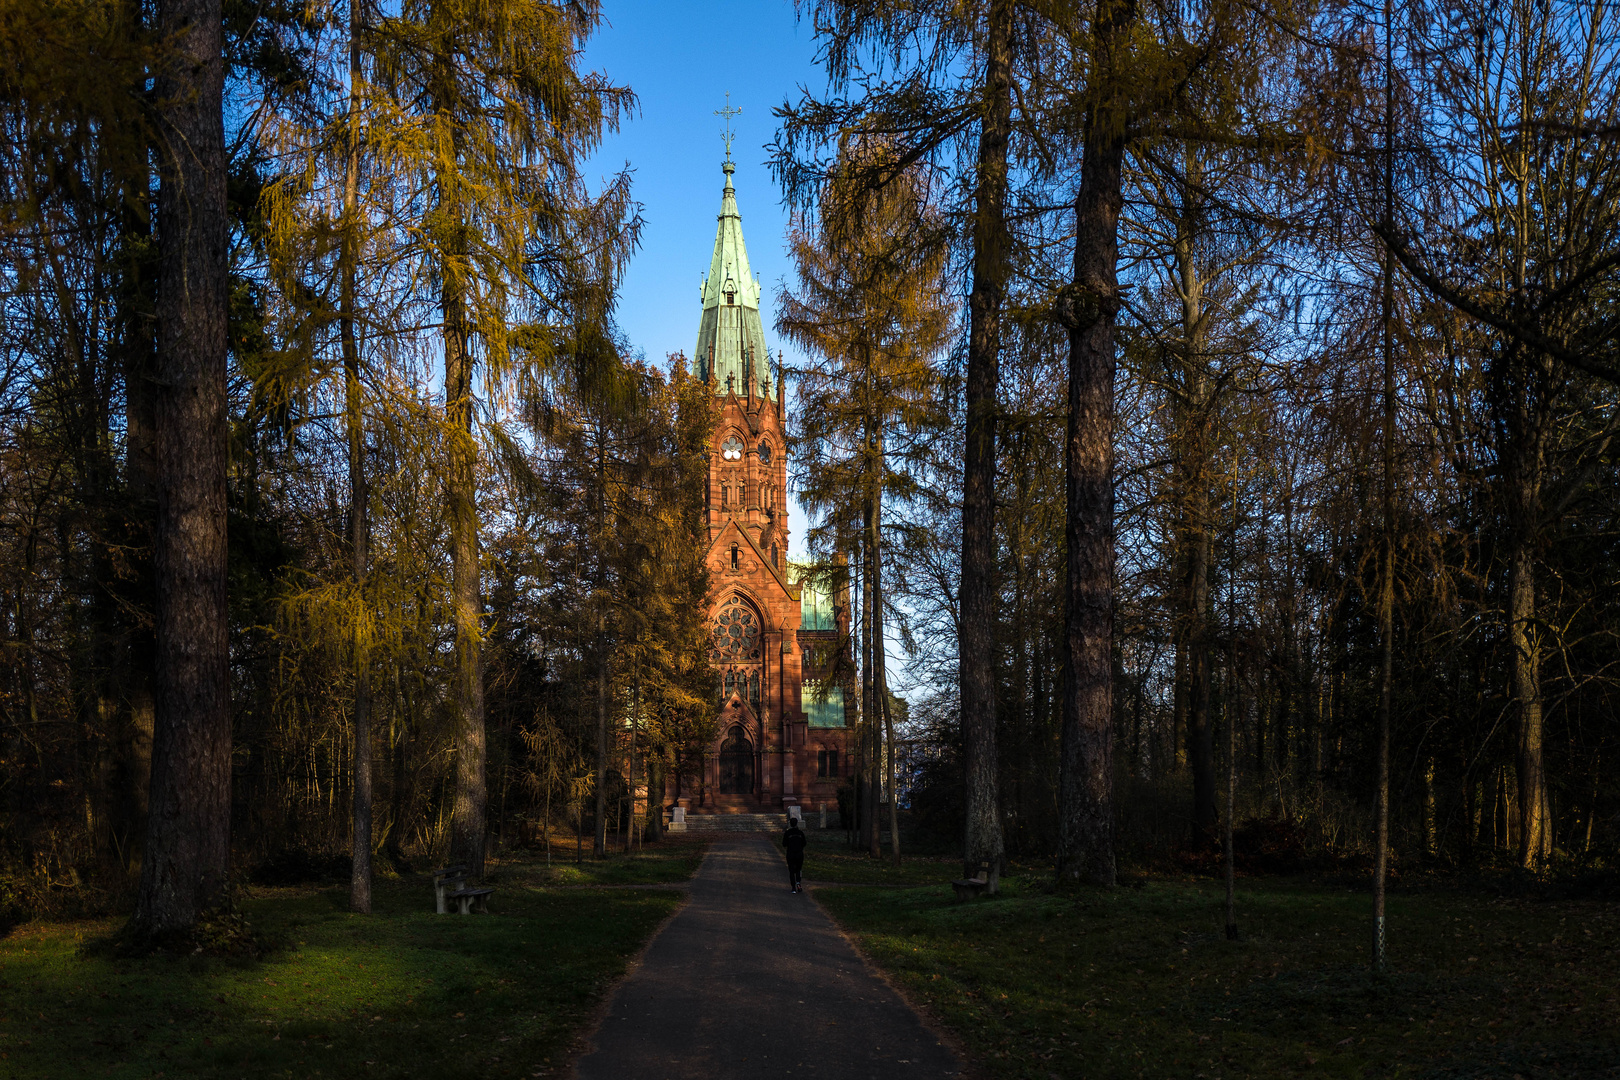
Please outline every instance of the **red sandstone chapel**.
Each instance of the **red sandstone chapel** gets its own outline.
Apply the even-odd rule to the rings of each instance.
[[[700,783],[671,778],[664,804],[678,803],[695,826],[708,814],[782,813],[789,808],[836,813],[836,789],[849,768],[845,689],[827,679],[839,641],[848,641],[848,608],[808,581],[789,559],[782,379],[773,377],[760,314],[761,287],[750,271],[732,180],[734,165],[727,157],[721,208],[711,264],[701,290],[702,313],[695,357],[698,373],[711,387],[717,416],[710,458],[707,505],[708,567],[711,573],[710,660],[718,673],[719,729]]]

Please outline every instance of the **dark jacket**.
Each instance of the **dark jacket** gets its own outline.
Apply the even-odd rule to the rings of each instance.
[[[790,861],[802,861],[807,843],[807,837],[803,831],[795,826],[789,828],[784,835],[783,842],[787,857]]]

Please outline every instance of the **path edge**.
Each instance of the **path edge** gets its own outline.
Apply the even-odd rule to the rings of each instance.
[[[578,1027],[568,1043],[562,1059],[547,1074],[552,1077],[567,1077],[573,1080],[578,1076],[577,1067],[580,1060],[597,1049],[595,1039],[607,1017],[609,1007],[621,985],[643,965],[646,955],[654,943],[692,902],[690,885],[703,870],[713,853],[712,841],[705,849],[703,858],[686,881],[683,888],[665,890],[680,893],[681,901],[669,915],[659,923],[637,952],[628,959],[621,974],[605,987],[598,1002],[585,1022]]]
[[[823,888],[839,888],[844,886],[834,884],[807,889],[806,893],[831,924],[837,934],[844,939],[871,974],[893,992],[919,1019],[926,1030],[937,1038],[956,1056],[962,1067],[957,1076],[957,1080],[987,1080],[989,1074],[968,1051],[962,1039],[910,993],[879,964],[873,958],[856,935],[850,932],[821,902],[816,894]]]

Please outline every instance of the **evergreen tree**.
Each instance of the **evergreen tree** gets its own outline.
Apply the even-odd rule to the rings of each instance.
[[[789,237],[800,291],[782,296],[776,328],[817,359],[799,371],[795,411],[802,504],[825,521],[808,535],[811,544],[829,555],[857,549],[863,585],[861,735],[868,747],[865,806],[876,808],[881,787],[890,791],[890,832],[894,858],[899,859],[894,740],[886,667],[885,496],[904,502],[916,495],[915,478],[900,465],[915,451],[915,440],[939,424],[938,381],[932,362],[945,346],[954,315],[947,293],[944,225],[919,172],[907,173],[879,189],[867,187],[863,178],[893,152],[883,141],[850,142],[820,193],[815,226],[801,213]],[[868,814],[868,838],[874,856],[879,845],[875,814]],[[887,777],[878,778],[878,763],[886,763]],[[876,752],[886,739],[887,753]]]
[[[481,661],[482,615],[475,419],[480,372],[484,389],[497,398],[503,385],[532,379],[529,366],[550,364],[559,352],[606,334],[617,270],[633,245],[634,229],[627,226],[628,176],[621,176],[599,196],[588,194],[580,177],[580,164],[633,101],[629,92],[577,67],[581,49],[601,18],[596,2],[559,6],[533,0],[469,3],[458,0],[414,0],[382,23],[377,82],[390,94],[393,114],[379,117],[392,138],[378,149],[379,167],[409,178],[422,205],[421,227],[413,232],[417,256],[436,287],[444,361],[446,443],[445,490],[448,509],[455,622],[457,748],[450,856],[482,873],[487,802],[486,749]],[[547,329],[514,351],[508,326],[516,316],[530,316]]]

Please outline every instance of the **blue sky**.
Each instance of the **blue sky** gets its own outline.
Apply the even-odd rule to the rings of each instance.
[[[698,287],[711,255],[723,183],[720,110],[730,90],[732,105],[743,110],[734,121],[735,184],[751,264],[763,287],[762,314],[773,355],[779,343],[772,329],[776,292],[791,271],[782,243],[787,215],[765,162],[775,127],[772,109],[807,85],[818,94],[825,87],[808,25],[796,23],[791,0],[733,4],[604,0],[605,25],[589,43],[585,65],[634,90],[640,99],[639,112],[605,143],[586,174],[594,179],[627,165],[634,170],[633,190],[646,218],[641,246],[623,282],[618,320],[633,346],[657,363],[669,352],[693,350],[700,316]]]
[[[633,89],[639,98],[639,112],[606,140],[585,174],[594,180],[627,165],[634,170],[633,190],[645,220],[641,246],[622,284],[618,321],[632,346],[656,363],[675,350],[692,353],[700,319],[699,285],[710,264],[723,185],[720,111],[727,101],[743,112],[733,120],[734,181],[751,267],[762,283],[762,313],[767,343],[773,354],[783,345],[773,330],[777,292],[792,270],[783,242],[788,215],[765,161],[777,125],[771,111],[785,100],[798,100],[801,85],[820,95],[826,88],[825,74],[814,63],[815,45],[807,23],[797,23],[791,0],[764,0],[734,5],[688,3],[683,1],[604,0],[605,25],[588,45],[584,66]],[[806,519],[789,483],[789,522],[794,558],[803,557]],[[889,654],[895,671],[904,660],[896,640],[889,641]]]

